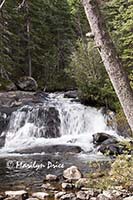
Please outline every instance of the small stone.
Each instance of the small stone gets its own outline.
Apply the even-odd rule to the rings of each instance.
[[[65,171],[64,169],[63,176],[64,178],[73,180],[77,180],[83,177],[82,176],[82,175],[79,169],[75,166],[71,166],[71,167],[66,169]]]
[[[133,200],[133,196],[130,196],[123,199],[124,200]]]
[[[102,191],[101,189],[87,188],[83,188],[85,187],[81,188],[82,191],[86,191],[87,192],[87,196],[93,197],[97,197]]]
[[[76,200],[76,198],[74,194],[72,193],[68,193],[70,194],[66,194],[62,196],[61,196],[60,200]]]
[[[87,199],[86,196],[87,196],[86,192],[82,191],[79,191],[79,193],[78,191],[76,195],[77,199],[82,200],[86,200]]]
[[[38,198],[42,200],[44,200],[47,196],[48,198],[49,194],[45,192],[35,192],[37,193],[33,193],[32,196],[36,198]]]
[[[96,197],[92,197],[88,200],[97,200],[97,198]]]
[[[110,198],[102,194],[99,194],[97,198],[97,200],[110,200]]]
[[[47,184],[43,184],[41,187],[46,190],[54,190],[52,191],[56,190],[56,188],[50,185],[52,184],[48,183],[45,183]]]
[[[71,189],[75,186],[73,184],[69,183],[62,183],[62,188],[65,189]]]
[[[26,200],[28,197],[28,193],[24,190],[21,190],[17,191],[7,191],[6,190],[5,195],[7,195],[8,197],[17,198],[20,200]]]
[[[48,181],[57,181],[58,179],[59,178],[55,175],[50,174],[46,175],[46,176],[45,180]]]
[[[59,192],[55,194],[55,200],[62,198],[60,197],[66,194],[66,192]]]
[[[117,198],[121,196],[122,196],[122,191],[114,190],[107,190],[105,191],[104,189],[103,194],[104,195],[109,198],[111,199],[112,198]]]
[[[38,198],[31,198],[33,197],[26,199],[28,200],[38,200]]]

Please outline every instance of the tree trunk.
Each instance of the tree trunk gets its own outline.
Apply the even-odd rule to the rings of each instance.
[[[28,2],[23,0],[23,5],[25,2],[26,6],[26,12],[27,16],[26,27],[27,37],[28,43],[27,48],[28,46],[28,72],[29,70],[28,74],[31,78],[32,74],[32,62],[31,57],[30,42],[30,22],[29,11],[29,7]]]
[[[83,5],[93,34],[96,45],[99,50],[102,59],[105,66],[107,72],[109,76],[115,90],[123,109],[127,119],[133,133],[133,92],[131,87],[129,83],[129,80],[126,73],[123,68],[113,43],[109,34],[107,30],[105,22],[100,11],[98,0],[82,0]]]

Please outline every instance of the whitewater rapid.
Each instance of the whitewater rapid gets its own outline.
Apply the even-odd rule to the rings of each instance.
[[[5,143],[4,147],[0,151],[0,153],[7,152],[12,152],[16,150],[19,150],[27,148],[31,148],[37,146],[41,146],[59,144],[80,146],[85,152],[89,152],[94,149],[93,144],[93,139],[92,135],[96,133],[101,132],[107,133],[115,136],[118,138],[117,132],[114,128],[107,126],[107,116],[103,114],[102,109],[99,109],[83,105],[79,102],[71,99],[65,98],[62,93],[56,93],[52,94],[49,94],[48,98],[44,100],[44,104],[26,105],[20,108],[16,111],[12,113],[9,124],[8,129],[1,134],[5,136]],[[58,114],[57,118],[53,115],[51,122],[45,123],[45,120],[49,113],[49,112],[53,112],[52,109],[54,109],[54,114]],[[46,134],[46,133],[47,130],[51,130],[54,132],[50,134]],[[37,113],[40,113],[41,108],[41,116]],[[51,128],[47,126],[52,126],[52,130]],[[52,122],[56,124],[50,124]]]

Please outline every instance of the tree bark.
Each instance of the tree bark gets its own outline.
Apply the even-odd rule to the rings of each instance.
[[[131,129],[133,133],[133,92],[129,82],[128,76],[127,75],[123,68],[113,43],[109,34],[103,17],[100,11],[99,2],[98,0],[82,0],[86,15],[89,22],[96,45],[98,48],[102,59],[113,86],[121,104],[128,122],[131,128]]]

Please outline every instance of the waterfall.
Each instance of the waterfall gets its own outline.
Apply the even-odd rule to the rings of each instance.
[[[5,144],[2,150],[11,151],[26,148],[38,146],[51,145],[56,144],[75,145],[79,146],[86,151],[90,151],[93,147],[92,139],[92,135],[98,132],[104,132],[113,135],[117,136],[116,131],[106,125],[106,118],[103,114],[101,110],[83,105],[79,102],[75,101],[72,101],[72,99],[64,98],[64,95],[60,93],[55,93],[53,94],[49,94],[49,98],[42,103],[33,105],[26,105],[20,108],[16,111],[12,113],[8,127],[8,129],[2,134],[5,135]]]

